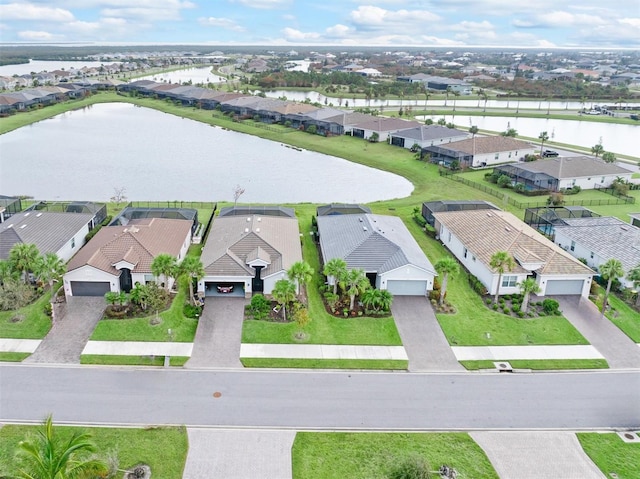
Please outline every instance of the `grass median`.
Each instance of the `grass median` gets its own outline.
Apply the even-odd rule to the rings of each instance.
[[[408,361],[404,360],[370,360],[348,359],[299,359],[277,358],[240,358],[241,362],[245,367],[256,368],[289,368],[312,369],[351,369],[374,370],[406,370],[408,367]]]
[[[640,443],[625,443],[616,433],[578,433],[577,436],[584,451],[602,472],[607,477],[622,479],[635,479],[640,478]]]
[[[107,355],[82,355],[79,363],[87,365],[118,365],[141,366],[153,366],[160,367],[164,366],[165,356],[160,355],[146,356],[139,356],[125,355],[121,356]],[[180,356],[170,356],[170,366],[175,367],[181,367],[191,358]]]
[[[581,359],[559,360],[511,360],[507,359],[510,365],[515,369],[548,370],[564,370],[587,369],[605,369],[609,368],[608,363],[602,359]],[[490,369],[495,370],[494,361],[488,360],[468,360],[459,362],[468,370],[473,371],[483,369]]]

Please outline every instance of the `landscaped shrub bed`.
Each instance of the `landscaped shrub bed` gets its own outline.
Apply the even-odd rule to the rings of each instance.
[[[512,317],[525,318],[532,318],[544,316],[560,316],[559,303],[555,300],[548,298],[541,301],[533,301],[530,299],[526,314],[522,309],[523,295],[519,294],[508,294],[500,296],[497,303],[494,302],[494,297],[485,295],[483,300],[486,307],[492,310]]]

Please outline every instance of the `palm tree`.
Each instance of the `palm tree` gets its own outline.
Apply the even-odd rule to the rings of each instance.
[[[66,264],[54,253],[48,251],[45,255],[40,257],[36,268],[38,276],[40,280],[48,283],[49,287],[52,292],[53,288],[55,282],[60,280],[66,271]]]
[[[603,302],[601,314],[601,318],[604,318],[608,299],[610,292],[611,286],[614,280],[624,276],[624,270],[621,262],[617,259],[611,258],[599,267],[599,270],[601,277],[607,280],[607,286]]]
[[[549,136],[547,132],[548,131],[544,131],[539,134],[538,138],[541,142],[540,152],[541,156],[543,153],[544,143],[549,140]]]
[[[469,128],[469,132],[472,134],[472,138],[474,138],[477,133],[479,132],[479,128],[475,125],[474,125]]]
[[[538,284],[534,278],[527,278],[519,284],[523,298],[521,309],[524,313],[528,313],[528,309],[530,294],[535,294],[539,292],[540,288]]]
[[[361,299],[363,305],[366,311],[372,310],[376,310],[378,305],[378,297],[377,292],[380,291],[372,288],[369,288],[362,294]]]
[[[273,288],[271,293],[274,299],[282,306],[283,312],[283,317],[286,322],[286,305],[294,300],[296,295],[296,290],[295,285],[292,281],[285,279],[281,279],[276,282]]]
[[[363,293],[366,289],[370,287],[370,283],[363,269],[352,269],[347,271],[340,284],[342,288],[350,298],[350,310],[353,310],[355,305],[355,297],[359,294]]]
[[[460,270],[459,263],[455,259],[450,256],[446,256],[438,261],[434,266],[438,274],[442,276],[441,288],[440,292],[439,303],[441,306],[444,302],[449,276],[453,276],[458,274]]]
[[[391,307],[393,300],[393,295],[387,290],[374,290],[378,292],[378,302],[379,308],[383,311],[389,311]]]
[[[639,264],[633,268],[628,272],[627,277],[628,280],[632,281],[634,286],[636,290],[640,289],[640,264]],[[636,307],[640,307],[640,292],[637,292],[637,295],[635,305]]]
[[[8,258],[14,269],[21,271],[24,282],[27,283],[29,279],[29,273],[35,269],[39,256],[39,252],[35,244],[20,243],[16,243],[10,250]]]
[[[347,264],[343,259],[339,258],[333,258],[326,263],[323,270],[323,274],[328,277],[332,277],[334,282],[333,285],[333,295],[337,294],[337,290],[338,284],[347,271]]]
[[[301,293],[302,285],[308,283],[312,279],[314,272],[313,268],[305,261],[299,261],[294,263],[293,263],[287,271],[287,275],[289,279],[295,282],[297,289],[298,293]]]
[[[95,477],[106,473],[108,468],[104,461],[94,458],[83,458],[82,453],[92,453],[96,451],[96,447],[91,440],[91,435],[87,433],[76,432],[69,438],[58,436],[54,430],[51,416],[47,416],[41,428],[36,435],[20,442],[17,458],[20,463],[19,476],[25,479],[61,479],[87,477]]]
[[[0,284],[3,284],[8,281],[13,280],[18,280],[19,276],[18,272],[14,269],[13,265],[7,260],[0,260]]]
[[[189,301],[193,304],[195,304],[194,297],[194,288],[193,286],[194,280],[198,281],[204,277],[205,273],[203,265],[199,258],[192,256],[186,256],[182,262],[178,266],[179,276],[186,276],[189,284]]]
[[[456,99],[459,95],[460,97],[460,92],[456,90],[455,90],[452,92],[454,96],[453,103],[453,112],[457,111],[456,110]]]
[[[165,284],[165,290],[169,292],[169,278],[172,278],[176,271],[177,263],[176,258],[169,254],[163,253],[155,257],[151,265],[151,271],[154,276],[158,277],[162,276],[164,280]]]
[[[614,153],[610,152],[603,152],[602,155],[602,160],[607,163],[615,163],[617,159]]]
[[[491,256],[490,264],[489,264],[493,271],[498,273],[498,282],[495,295],[494,302],[497,303],[501,284],[503,272],[510,271],[515,267],[515,261],[508,252],[504,251],[498,251]]]
[[[597,157],[604,152],[604,149],[601,143],[598,143],[591,148],[591,152]]]

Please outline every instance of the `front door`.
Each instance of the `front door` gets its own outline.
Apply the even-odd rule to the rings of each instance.
[[[264,290],[264,286],[263,281],[261,278],[261,271],[263,268],[263,266],[256,266],[254,267],[255,271],[255,275],[253,279],[252,280],[252,292],[263,292]]]
[[[122,268],[120,276],[120,287],[121,291],[128,293],[132,290],[132,281],[131,270],[126,268]]]

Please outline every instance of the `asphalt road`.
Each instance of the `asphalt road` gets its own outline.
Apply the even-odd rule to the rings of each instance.
[[[9,365],[0,365],[0,422],[41,421],[47,413],[52,413],[57,423],[136,425],[157,424],[184,424],[190,426],[289,427],[300,429],[350,429],[429,430],[522,428],[526,429],[549,428],[558,429],[623,428],[640,426],[640,370],[624,371],[502,374],[494,373],[428,374],[404,373],[174,370],[71,366]]]

